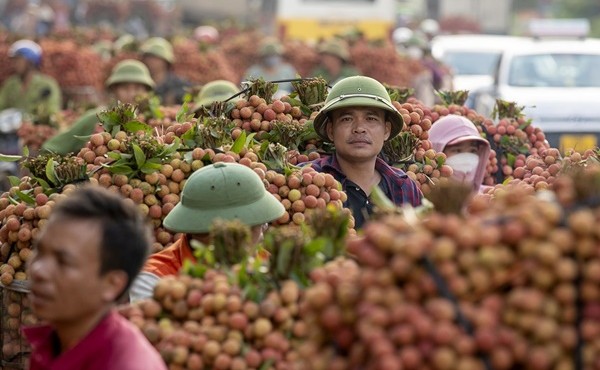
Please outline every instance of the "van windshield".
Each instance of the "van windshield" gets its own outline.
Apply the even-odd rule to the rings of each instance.
[[[552,54],[537,54],[514,57],[510,65],[508,82],[509,86],[526,87],[600,87],[600,55],[588,54],[573,54],[561,53]]]
[[[456,51],[449,51],[444,54],[443,61],[451,67],[456,75],[487,75],[492,76],[497,66],[498,61],[500,57],[500,52],[478,52]]]

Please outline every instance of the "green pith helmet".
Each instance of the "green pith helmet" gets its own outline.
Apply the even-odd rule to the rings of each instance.
[[[172,45],[166,39],[159,37],[153,37],[145,41],[140,48],[140,50],[143,54],[147,54],[155,56],[164,60],[171,64],[174,62],[174,54]]]
[[[350,58],[348,47],[344,40],[335,38],[331,38],[320,45],[318,49],[319,53],[326,54],[330,54],[336,56],[346,62],[348,62]]]
[[[117,52],[126,51],[131,51],[135,50],[137,41],[136,40],[136,39],[133,35],[129,34],[124,34],[114,41],[113,46],[113,50]]]
[[[206,107],[217,101],[223,101],[228,99],[240,92],[240,89],[232,82],[225,80],[216,80],[208,83],[202,87],[197,97],[196,102],[192,110],[194,113],[202,107]]]
[[[324,107],[320,110],[314,120],[314,130],[326,141],[330,141],[326,131],[326,126],[328,119],[329,113],[337,109],[345,107],[373,107],[380,108],[386,111],[386,118],[392,123],[391,132],[388,140],[397,135],[401,130],[403,126],[403,120],[401,115],[398,111],[392,104],[390,97],[385,87],[379,82],[372,78],[364,76],[353,76],[342,79],[333,86],[326,99]]]
[[[184,233],[197,234],[207,233],[215,219],[223,219],[227,220],[238,219],[249,226],[260,225],[277,219],[284,214],[285,208],[273,195],[268,192],[260,178],[252,169],[237,163],[230,163],[220,162],[202,168],[192,174],[186,182],[181,195],[181,200],[164,220],[164,226],[171,231]]]
[[[110,76],[106,81],[105,86],[109,88],[116,84],[123,83],[138,83],[146,86],[150,89],[154,89],[155,83],[151,77],[148,69],[145,64],[137,60],[131,59],[126,59],[116,64]]]
[[[259,55],[262,57],[273,55],[282,55],[284,51],[283,47],[279,41],[276,38],[270,37],[264,39],[261,43],[259,50]]]

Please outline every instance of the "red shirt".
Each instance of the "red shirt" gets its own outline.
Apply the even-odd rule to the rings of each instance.
[[[57,356],[54,353],[55,333],[49,325],[24,328],[24,333],[32,347],[29,368],[31,370],[166,370],[167,368],[161,357],[137,328],[115,311],[111,311],[97,326],[72,348]]]
[[[171,275],[178,275],[179,271],[182,267],[185,260],[196,262],[192,249],[189,244],[188,237],[184,234],[175,242],[170,246],[157,253],[152,254],[147,260],[142,270],[142,271],[152,273],[160,278]]]

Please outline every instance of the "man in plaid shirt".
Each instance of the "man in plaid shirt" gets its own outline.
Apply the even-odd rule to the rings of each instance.
[[[324,106],[319,112],[314,121],[314,128],[321,138],[334,144],[335,154],[315,160],[311,164],[317,171],[330,173],[340,182],[348,197],[345,206],[352,210],[355,221],[355,228],[359,230],[368,219],[373,210],[369,196],[376,185],[397,205],[408,204],[418,207],[421,203],[422,194],[416,183],[401,170],[390,166],[378,156],[385,141],[395,136],[401,131],[403,124],[402,117],[392,104],[386,89],[382,84],[371,78],[363,76],[354,76],[343,79],[334,85],[327,98]]]

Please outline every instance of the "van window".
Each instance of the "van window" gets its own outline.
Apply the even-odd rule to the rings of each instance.
[[[510,66],[508,84],[512,86],[531,87],[600,87],[600,73],[597,66],[600,65],[600,55],[556,53],[558,54],[540,54],[520,56],[513,59]]]
[[[460,75],[493,75],[495,69],[500,57],[500,52],[477,52],[455,51],[449,51],[444,54],[443,59],[444,62],[453,68],[455,74]]]

